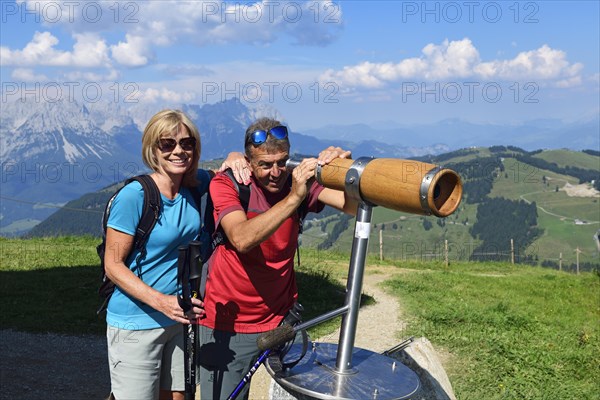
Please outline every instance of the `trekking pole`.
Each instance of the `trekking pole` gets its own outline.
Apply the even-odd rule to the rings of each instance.
[[[268,350],[263,351],[257,360],[253,365],[248,372],[238,384],[236,387],[228,397],[227,400],[235,400],[245,386],[250,382],[252,377],[262,363],[264,363],[270,354],[272,350],[268,348]]]
[[[200,242],[196,241],[192,241],[188,246],[179,246],[178,270],[183,293],[178,298],[179,304],[185,312],[189,311],[193,306],[191,302],[191,298],[199,298],[200,272]],[[184,346],[184,363],[185,385],[185,400],[194,400],[196,391],[196,376],[198,327],[197,323],[183,324],[185,341]]]

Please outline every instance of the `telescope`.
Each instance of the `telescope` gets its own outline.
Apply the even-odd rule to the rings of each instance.
[[[283,389],[297,398],[337,400],[366,399],[385,400],[414,398],[421,386],[416,372],[390,358],[390,354],[378,354],[368,350],[354,347],[365,265],[371,228],[373,206],[380,206],[409,213],[445,217],[455,212],[461,201],[462,185],[459,175],[452,170],[431,164],[410,160],[362,157],[355,160],[337,158],[325,165],[316,166],[315,179],[324,187],[341,191],[358,202],[344,305],[294,327],[282,326],[261,334],[257,340],[257,345],[265,354],[291,340],[297,332],[338,316],[342,316],[339,339],[338,343],[312,343],[312,350],[305,355],[305,344],[292,344],[287,354],[299,359],[295,365],[284,372],[280,371],[281,363],[268,358],[265,364],[269,373]],[[294,158],[286,161],[286,168],[291,171],[301,163],[300,159]]]
[[[325,187],[346,192],[358,200],[399,211],[423,215],[434,215],[438,217],[445,217],[453,213],[459,206],[462,194],[462,184],[459,176],[455,171],[432,164],[411,160],[387,158],[375,158],[363,157],[356,160],[336,158],[327,164],[318,166],[315,177],[318,182]],[[290,158],[286,163],[286,169],[292,170],[299,165],[302,160],[297,158]]]

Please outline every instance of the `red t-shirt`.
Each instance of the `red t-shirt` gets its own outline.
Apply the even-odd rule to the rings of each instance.
[[[298,297],[294,269],[294,257],[298,244],[299,220],[298,213],[294,213],[266,240],[245,254],[239,254],[227,241],[216,248],[210,261],[209,274],[206,285],[205,304],[206,318],[201,320],[201,324],[214,329],[242,333],[255,333],[267,331],[276,328]],[[211,181],[210,192],[214,205],[214,214],[217,225],[224,216],[233,211],[243,210],[237,190],[229,177],[218,173]],[[265,191],[253,180],[251,186],[247,217],[251,219],[268,210],[290,193],[291,182],[280,192],[275,194]],[[325,205],[318,201],[318,196],[324,187],[315,182],[309,189],[307,212],[320,212]]]

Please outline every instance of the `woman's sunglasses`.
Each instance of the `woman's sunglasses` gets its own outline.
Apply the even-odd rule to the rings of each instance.
[[[176,148],[177,144],[185,151],[194,151],[196,144],[196,140],[193,136],[180,139],[179,142],[172,138],[162,138],[158,140],[158,148],[163,152],[171,152]]]
[[[288,137],[288,132],[287,127],[283,126],[276,126],[266,131],[264,130],[258,130],[249,135],[248,140],[251,143],[255,145],[259,145],[267,141],[268,134],[279,140],[284,139]]]

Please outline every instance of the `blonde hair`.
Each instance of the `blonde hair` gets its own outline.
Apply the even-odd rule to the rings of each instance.
[[[156,113],[149,121],[143,132],[142,141],[142,157],[144,164],[154,171],[159,172],[160,168],[156,153],[159,139],[164,135],[172,132],[176,132],[180,126],[186,128],[190,136],[196,138],[196,145],[193,153],[192,162],[189,170],[185,173],[182,181],[182,185],[188,187],[197,185],[198,183],[196,178],[199,159],[201,150],[200,137],[198,130],[194,123],[180,110],[171,110],[167,109]]]

